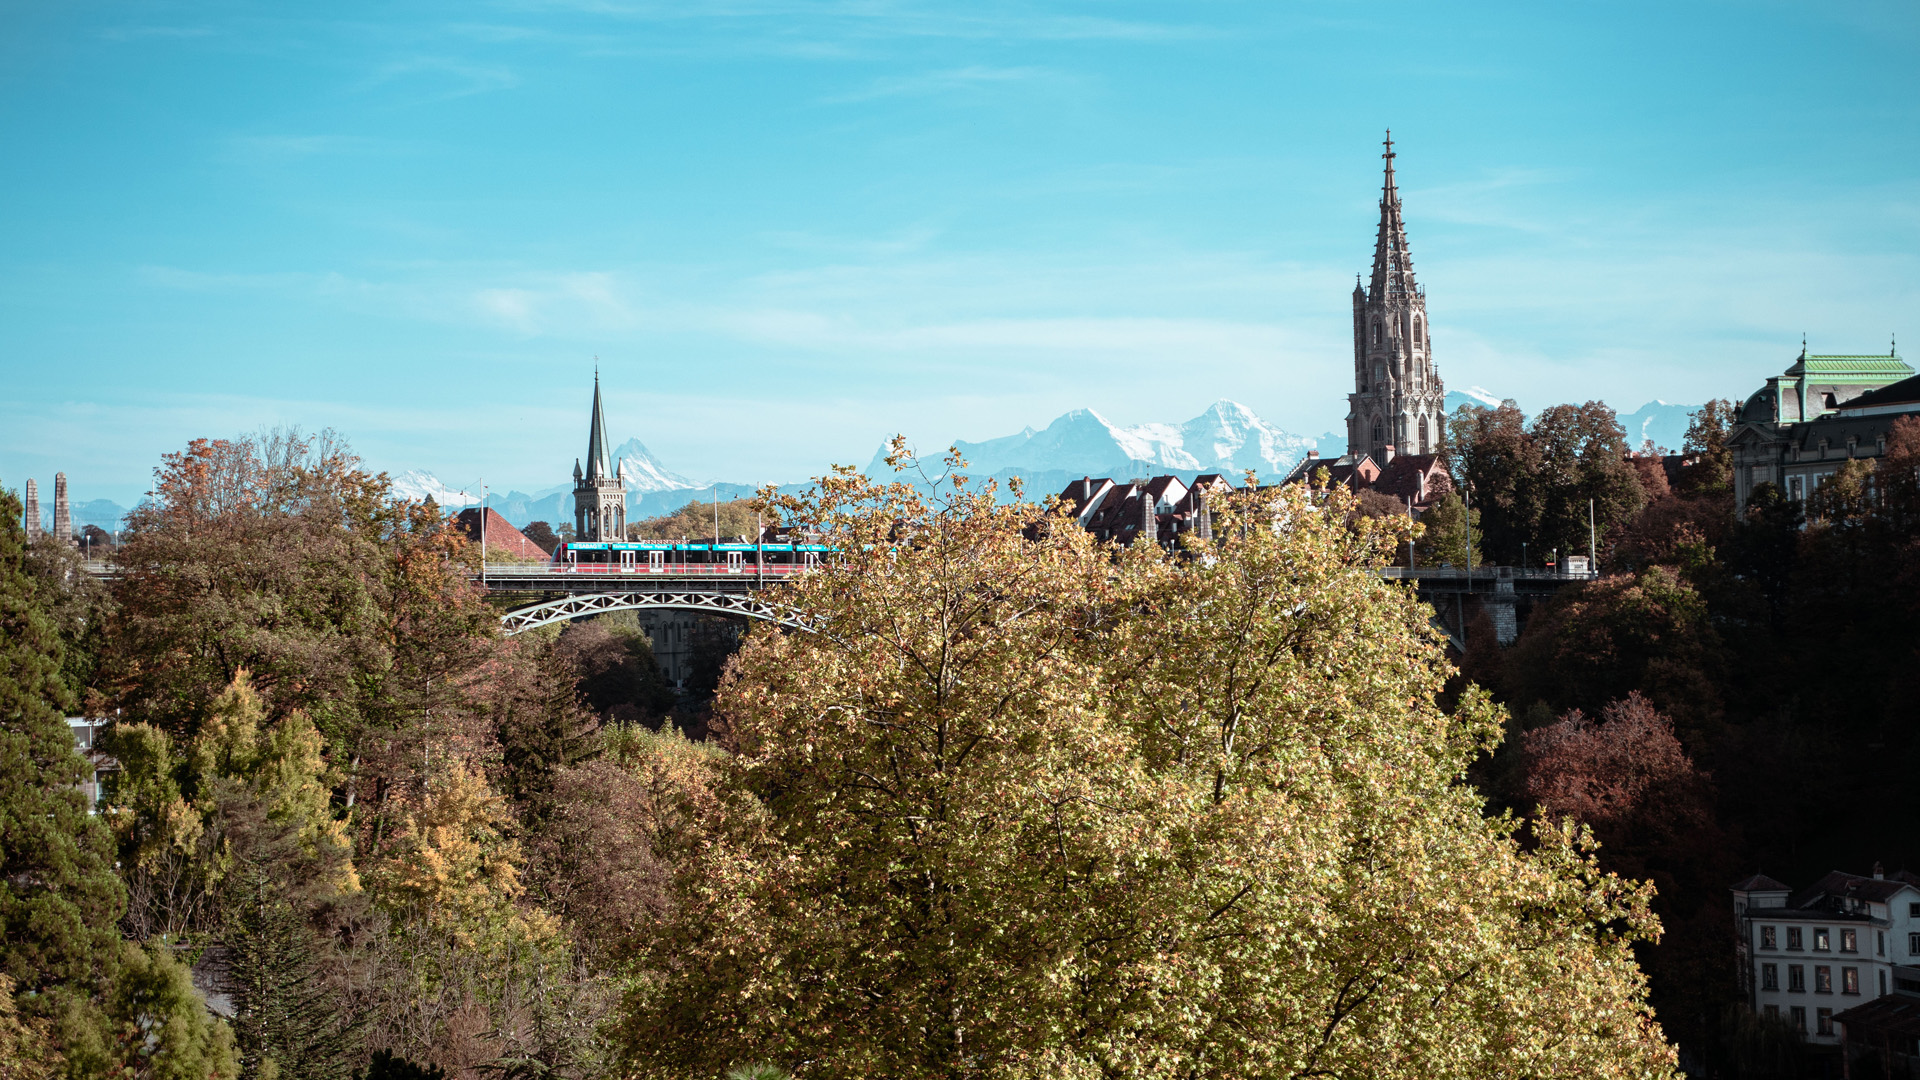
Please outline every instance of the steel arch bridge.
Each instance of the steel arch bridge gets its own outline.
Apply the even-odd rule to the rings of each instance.
[[[813,625],[794,609],[768,602],[754,595],[697,591],[605,591],[573,595],[509,611],[502,616],[503,631],[508,637],[538,627],[600,613],[622,610],[683,610],[757,619],[792,629],[811,630]]]

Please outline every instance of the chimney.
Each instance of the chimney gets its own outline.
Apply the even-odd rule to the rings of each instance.
[[[62,471],[55,475],[54,536],[56,543],[71,545],[73,541],[73,532],[68,499],[66,477]]]
[[[24,510],[24,527],[27,541],[31,543],[38,540],[42,534],[41,519],[36,481],[30,478],[25,481]]]
[[[1311,459],[1317,459],[1320,455],[1318,449],[1311,449],[1307,452],[1306,456]]]
[[[1396,455],[1395,444],[1388,443],[1383,446],[1383,455],[1384,459],[1381,465],[1390,464]]]
[[[1875,880],[1884,880],[1884,869],[1882,864],[1877,860],[1872,867],[1872,878]]]

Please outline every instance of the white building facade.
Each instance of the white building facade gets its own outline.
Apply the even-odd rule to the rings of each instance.
[[[1788,885],[1759,874],[1733,886],[1738,967],[1743,995],[1754,1014],[1783,1021],[1813,1044],[1840,1047],[1844,1033],[1840,1013],[1895,992],[1920,993],[1920,877],[1903,871],[1887,876],[1877,866],[1871,877],[1833,871],[1808,888],[1795,892]]]

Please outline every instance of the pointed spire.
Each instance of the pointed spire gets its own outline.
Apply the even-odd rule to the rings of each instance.
[[[591,480],[605,479],[613,476],[607,444],[596,358],[591,426],[586,464],[586,479]]]
[[[1379,298],[1400,294],[1412,294],[1416,289],[1397,187],[1394,168],[1395,154],[1389,128],[1384,142],[1385,150],[1382,156],[1385,161],[1381,216],[1372,271],[1370,297]]]

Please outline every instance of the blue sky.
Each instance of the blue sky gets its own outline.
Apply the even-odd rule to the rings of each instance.
[[[1884,351],[1896,330],[1920,343],[1919,10],[1906,3],[920,3],[868,2],[30,3],[0,5],[0,484],[67,471],[76,497],[136,498],[161,455],[191,440],[289,423],[344,431],[372,466],[526,489],[562,482],[582,447],[593,359],[600,358],[615,437],[640,436],[670,468],[707,478],[790,481],[869,456],[895,430],[927,446],[1004,434],[1083,406],[1123,423],[1183,420],[1227,396],[1288,429],[1312,434],[1340,424],[1349,370],[1349,290],[1372,253],[1382,127],[1394,128],[1413,255],[1428,293],[1438,367],[1450,386],[1482,385],[1532,406],[1601,397],[1620,407],[1746,394],[1810,338],[1815,351]]]

